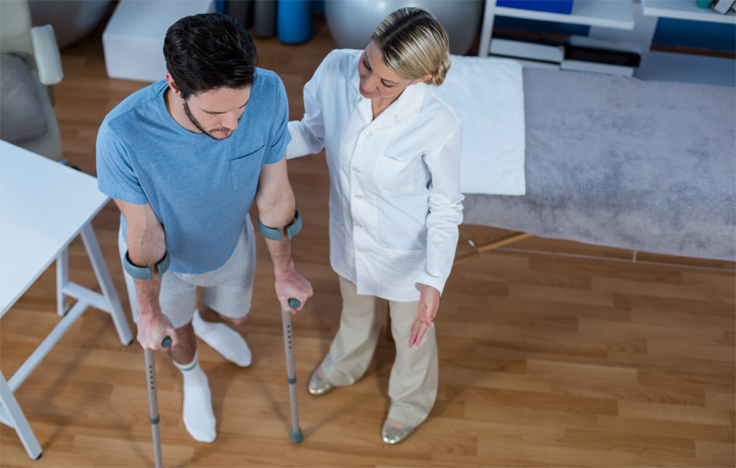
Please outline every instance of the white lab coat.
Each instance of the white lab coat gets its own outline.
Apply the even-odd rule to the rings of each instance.
[[[358,63],[362,50],[335,50],[326,57],[304,89],[305,115],[301,121],[290,121],[288,126],[292,139],[287,149],[287,158],[317,153],[325,147],[330,179],[330,260],[334,270],[357,285],[358,294],[377,296],[388,300],[408,302],[419,300],[421,284],[432,286],[442,292],[453,263],[462,215],[463,196],[460,192],[460,159],[462,123],[450,101],[437,87],[424,84],[411,85],[374,121],[370,101],[359,94]]]

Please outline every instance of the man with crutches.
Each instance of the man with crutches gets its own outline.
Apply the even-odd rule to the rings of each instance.
[[[225,323],[243,324],[250,309],[255,265],[255,237],[248,211],[254,199],[259,213],[259,230],[268,234],[265,241],[274,265],[276,294],[285,312],[300,310],[312,294],[311,284],[296,271],[291,255],[291,239],[302,225],[287,174],[285,153],[290,137],[287,127],[288,105],[283,84],[275,73],[255,67],[257,53],[250,35],[234,19],[214,13],[182,18],[168,30],[163,47],[168,71],[164,79],[131,95],[108,114],[100,128],[97,141],[97,169],[100,190],[115,200],[122,213],[119,243],[131,305],[138,325],[138,340],[145,350],[163,350],[165,337],[170,337],[169,355],[182,373],[184,385],[183,421],[189,433],[199,442],[212,442],[216,437],[216,427],[207,377],[198,364],[195,335],[235,364],[243,368],[251,364],[251,353],[243,337]],[[205,290],[201,302],[196,303],[198,285]]]

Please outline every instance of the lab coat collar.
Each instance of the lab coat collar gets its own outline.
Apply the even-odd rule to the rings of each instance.
[[[397,100],[390,105],[376,120],[377,125],[383,126],[394,123],[406,118],[410,118],[419,113],[422,107],[427,87],[426,83],[420,83],[408,86]],[[369,99],[365,98],[361,95],[359,90],[360,84],[360,79],[356,60],[353,74],[351,78],[351,82],[355,89],[356,94],[357,106],[366,123],[371,123],[373,119],[371,103]]]

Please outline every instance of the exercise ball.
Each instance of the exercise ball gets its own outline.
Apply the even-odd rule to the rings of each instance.
[[[49,24],[53,26],[58,45],[61,48],[70,45],[86,36],[97,26],[104,17],[111,0],[29,0],[28,4],[30,10],[33,26],[37,26]]]
[[[400,8],[409,6],[421,8],[431,13],[440,23],[447,32],[452,54],[463,55],[468,53],[476,36],[482,20],[484,0],[464,0],[458,1],[436,0],[333,0],[325,2],[325,10],[328,27],[339,48],[362,49],[366,47],[376,26],[391,13]]]

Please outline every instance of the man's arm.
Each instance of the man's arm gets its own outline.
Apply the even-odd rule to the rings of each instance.
[[[288,299],[294,298],[300,301],[301,305],[297,310],[301,309],[313,292],[310,283],[300,274],[296,271],[291,255],[291,242],[288,238],[286,228],[294,221],[295,209],[294,195],[288,179],[286,156],[276,163],[264,165],[260,176],[258,188],[255,199],[259,214],[259,219],[264,226],[281,230],[283,239],[281,242],[269,239],[264,239],[272,259],[274,266],[276,293],[285,311],[296,313],[288,304]]]
[[[156,265],[161,262],[166,252],[165,233],[163,228],[149,204],[138,205],[115,199],[116,203],[125,217],[127,227],[126,232],[126,241],[130,262],[137,266],[151,268],[152,280],[146,280],[134,278],[138,301],[138,340],[144,349],[162,350],[161,343],[167,335],[172,339],[172,350],[178,342],[175,330],[170,322],[161,312],[159,301],[159,295],[161,284],[161,278],[158,274]]]

